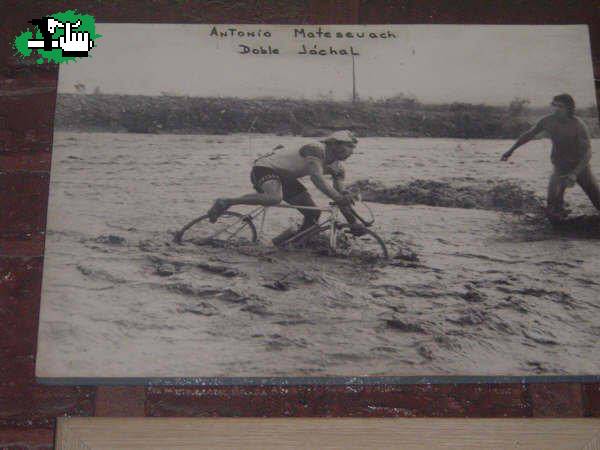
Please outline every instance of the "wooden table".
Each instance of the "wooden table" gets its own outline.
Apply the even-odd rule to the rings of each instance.
[[[34,362],[40,295],[45,221],[49,179],[53,117],[58,71],[56,66],[24,62],[15,57],[8,43],[34,18],[57,11],[75,9],[94,15],[98,21],[129,22],[250,23],[480,23],[542,24],[589,23],[591,27],[596,79],[600,78],[600,13],[593,1],[537,1],[467,0],[460,2],[437,0],[354,0],[345,2],[340,0],[250,0],[224,1],[156,0],[141,8],[136,2],[110,0],[66,1],[3,0],[0,7],[0,176],[0,448],[52,448],[56,416],[144,416],[217,417],[283,416],[398,417],[600,417],[600,384],[555,383],[551,384],[491,384],[337,387],[302,386],[290,388],[278,387],[77,387],[41,386],[34,380]]]

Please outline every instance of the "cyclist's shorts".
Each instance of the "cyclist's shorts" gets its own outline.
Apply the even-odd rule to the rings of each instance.
[[[283,200],[288,201],[301,194],[307,192],[306,187],[295,178],[290,176],[286,176],[277,172],[271,168],[259,166],[253,166],[251,173],[251,180],[254,187],[257,192],[262,193],[262,184],[270,180],[277,180],[282,184]]]

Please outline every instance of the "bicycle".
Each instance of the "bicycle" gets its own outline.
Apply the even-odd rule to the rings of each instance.
[[[282,204],[268,207],[260,206],[245,214],[232,211],[227,211],[221,215],[215,223],[211,223],[207,214],[203,215],[191,221],[175,234],[174,241],[180,244],[187,242],[203,245],[213,242],[229,243],[235,239],[248,242],[255,243],[261,240],[268,208],[280,208],[313,210],[328,214],[326,218],[317,224],[303,231],[292,236],[278,246],[283,248],[300,246],[322,233],[329,232],[328,249],[330,255],[354,256],[358,254],[363,257],[385,260],[389,259],[389,254],[385,242],[377,233],[370,229],[374,222],[374,217],[370,209],[364,205],[370,216],[369,220],[362,217],[353,207],[349,207],[353,215],[365,226],[364,235],[356,236],[350,231],[350,224],[339,219],[341,213],[339,207],[334,203],[330,203],[328,207],[304,207]],[[259,229],[254,222],[260,220]]]

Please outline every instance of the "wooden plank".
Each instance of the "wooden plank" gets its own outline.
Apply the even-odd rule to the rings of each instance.
[[[39,257],[43,256],[43,252],[45,243],[45,235],[40,231],[39,233],[26,235],[23,239],[19,239],[14,236],[4,237],[0,235],[0,258],[12,257],[15,258],[26,258]]]
[[[405,450],[438,448],[453,449],[550,449],[597,448],[600,443],[600,420],[596,419],[399,419],[183,419],[167,418],[163,419],[63,418],[58,422],[57,450],[80,448],[100,449],[117,448],[124,450],[145,449],[184,448],[189,450],[238,448],[251,449],[285,449],[308,448],[331,449],[401,449]]]
[[[54,448],[54,434],[53,430],[36,428],[31,429],[9,428],[0,429],[0,449],[39,450],[50,450]]]
[[[600,417],[600,383],[587,383],[582,386],[583,394],[583,416],[590,417]]]
[[[26,428],[30,427],[41,428],[53,428],[56,417],[64,415],[89,416],[93,415],[94,388],[88,387],[59,387],[55,386],[49,387],[36,385],[14,384],[0,385],[0,428],[5,427]]]
[[[145,413],[145,389],[143,386],[133,387],[109,386],[99,386],[96,391],[95,402],[95,416],[104,417],[135,417],[139,416],[143,417]]]
[[[522,384],[499,384],[486,385],[474,384],[452,385],[329,386],[251,386],[229,387],[156,387],[148,389],[146,404],[146,415],[156,417],[202,417],[213,416],[236,417],[283,417],[287,416],[306,417],[326,416],[349,417],[530,417],[532,413],[527,387]]]
[[[543,383],[534,383],[528,386],[531,397],[533,417],[581,417],[583,406],[582,386],[578,383],[557,383],[553,384]]]
[[[49,178],[49,173],[11,172],[0,173],[0,216],[0,236],[20,238],[29,237],[33,234],[43,232],[46,225],[46,212],[48,200]]]
[[[50,166],[51,155],[49,151],[33,152],[22,153],[16,152],[11,153],[7,152],[2,153],[3,132],[0,129],[0,172],[18,171],[37,172],[49,172]],[[6,140],[10,139],[12,135],[10,135]]]
[[[550,8],[546,0],[531,0],[519,4],[502,0],[489,0],[484,2],[476,0],[467,0],[461,3],[461,9],[454,4],[445,0],[409,1],[400,2],[392,0],[362,0],[360,7],[360,22],[373,24],[384,23],[414,23],[433,24],[437,23],[448,24],[557,24],[588,23],[594,25],[594,17],[598,18],[597,5],[593,2],[573,2],[569,0],[553,0]]]
[[[358,22],[360,5],[360,0],[309,0],[309,9],[311,13],[311,23],[328,24],[353,24]]]
[[[16,392],[27,384],[31,384],[34,373],[34,355],[38,320],[37,320],[41,287],[42,263],[41,258],[26,259],[22,258],[8,258],[0,257],[0,324],[0,361],[9,361],[9,364],[0,364],[0,405],[3,403],[3,386],[7,385],[10,392]],[[0,424],[6,410],[0,407]],[[24,402],[17,402],[22,406]]]

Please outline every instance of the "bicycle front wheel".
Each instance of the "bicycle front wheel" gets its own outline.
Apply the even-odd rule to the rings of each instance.
[[[336,235],[334,253],[350,257],[355,257],[366,260],[385,260],[389,259],[389,254],[384,241],[379,235],[370,229],[365,229],[366,233],[361,236],[354,236],[350,231],[350,226],[347,224],[341,226]]]
[[[258,236],[255,225],[250,217],[239,213],[227,211],[222,214],[215,223],[211,223],[207,215],[200,216],[187,224],[179,231],[175,235],[174,240],[178,243],[190,242],[199,245],[203,245],[211,243],[254,242],[258,241]]]

